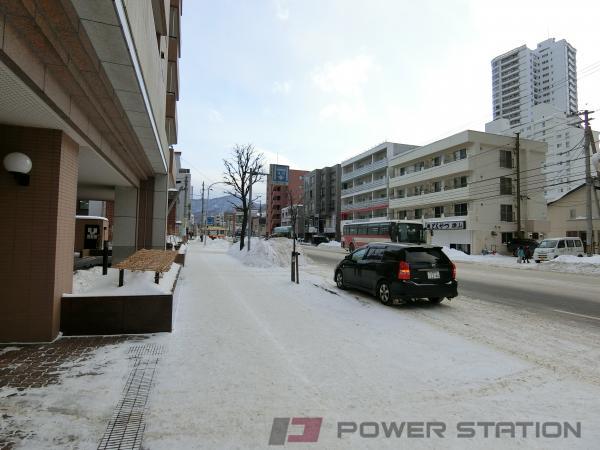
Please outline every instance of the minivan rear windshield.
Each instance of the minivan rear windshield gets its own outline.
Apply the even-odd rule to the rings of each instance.
[[[552,248],[556,247],[558,241],[554,240],[545,240],[540,243],[539,248]]]
[[[427,263],[434,264],[445,263],[446,259],[445,256],[441,250],[437,249],[413,248],[415,249],[406,249],[406,260],[409,264],[414,263]]]

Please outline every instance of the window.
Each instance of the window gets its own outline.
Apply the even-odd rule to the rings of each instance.
[[[502,232],[501,235],[502,242],[503,244],[507,244],[511,242],[513,238],[513,233],[511,232]]]
[[[500,151],[500,167],[505,168],[511,168],[513,167],[512,162],[512,156],[511,151],[501,150]]]
[[[560,240],[558,243],[557,247],[560,248],[565,248],[566,244],[565,246],[565,242],[564,240]]]
[[[455,204],[454,207],[454,215],[457,216],[465,216],[468,214],[467,207],[467,203],[461,203],[459,204]]]
[[[444,212],[444,207],[442,206],[438,206],[434,208],[434,216],[435,218],[439,218],[443,216]]]
[[[407,168],[404,167],[400,168],[400,176],[401,176],[405,175],[406,171],[406,169]]]
[[[501,209],[500,214],[500,220],[506,222],[513,222],[513,214],[512,210],[513,206],[512,204],[508,205],[500,205]]]
[[[368,225],[368,234],[371,235],[378,235],[379,233],[379,226],[377,225]]]
[[[441,165],[441,157],[439,156],[437,156],[432,159],[432,165],[433,167]]]
[[[566,242],[568,247],[574,247],[574,240],[567,240]]]
[[[508,177],[500,177],[500,195],[512,195],[512,179]]]
[[[366,257],[367,260],[373,260],[380,261],[383,257],[384,252],[385,248],[370,248]]]
[[[357,261],[361,260],[364,257],[367,250],[367,248],[366,248],[355,251],[352,255],[352,260],[356,262]]]
[[[406,220],[407,216],[407,212],[404,210],[402,211],[397,211],[396,214],[396,218],[402,220]]]
[[[467,176],[460,176],[462,177],[458,177],[454,178],[454,187],[455,189],[458,188],[466,187],[467,185]]]
[[[453,156],[454,160],[455,161],[467,158],[466,157],[466,148],[462,148],[464,149],[460,149],[453,152]]]
[[[415,209],[414,214],[414,218],[417,219],[421,219],[422,217],[422,209]]]
[[[357,234],[362,235],[366,235],[367,233],[367,225],[361,225],[357,227]]]
[[[570,219],[575,219],[576,217],[576,209],[572,208],[574,209],[570,209]]]
[[[440,192],[441,190],[441,182],[439,181],[437,181],[433,183],[433,191],[436,192]]]
[[[349,227],[348,228],[348,234],[354,235],[357,234],[357,227],[355,226],[351,226]]]

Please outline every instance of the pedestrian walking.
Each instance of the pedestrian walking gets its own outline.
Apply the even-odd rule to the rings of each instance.
[[[525,251],[523,247],[524,246],[519,246],[517,252],[517,263],[521,263],[524,261],[525,255]]]
[[[532,257],[530,248],[528,247],[530,246],[526,246],[524,250],[524,258],[526,263],[530,263],[530,258]]]

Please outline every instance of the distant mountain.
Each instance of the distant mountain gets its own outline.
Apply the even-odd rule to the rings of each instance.
[[[204,204],[207,209],[207,214],[212,215],[217,214],[223,212],[230,212],[234,209],[232,203],[239,205],[240,201],[232,195],[221,196],[223,197],[211,198],[209,200],[208,205]],[[202,207],[202,203],[201,199],[192,199],[192,211],[196,217],[199,217]]]

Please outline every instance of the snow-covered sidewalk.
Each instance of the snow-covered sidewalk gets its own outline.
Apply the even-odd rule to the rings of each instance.
[[[600,430],[595,426],[600,409],[600,383],[596,375],[600,369],[597,330],[549,322],[534,316],[516,316],[510,309],[460,297],[448,305],[389,308],[355,292],[339,292],[327,277],[301,272],[301,285],[291,284],[288,268],[259,268],[246,265],[221,248],[191,246],[183,273],[181,302],[176,331],[165,340],[169,348],[159,367],[158,381],[152,396],[144,445],[151,449],[194,448],[267,448],[274,418],[323,417],[318,443],[310,448],[397,448],[399,439],[411,447],[500,448],[517,445],[533,448],[588,447],[600,439]],[[566,440],[494,438],[458,439],[453,431],[458,421],[581,421],[584,437]],[[445,439],[361,438],[357,432],[337,439],[337,421],[446,421],[448,428]],[[301,434],[303,427],[291,424],[288,434]]]

